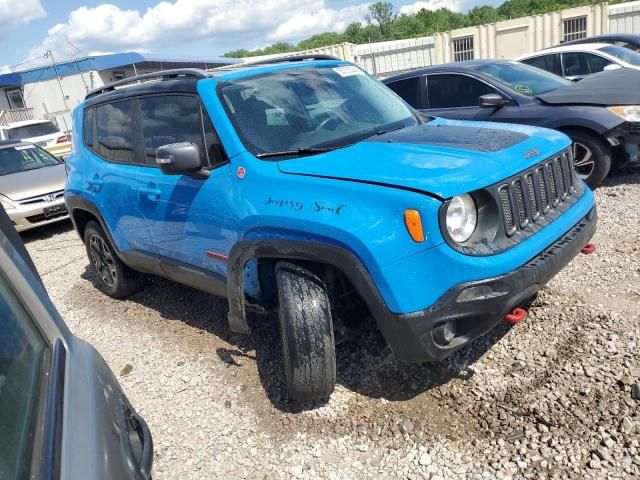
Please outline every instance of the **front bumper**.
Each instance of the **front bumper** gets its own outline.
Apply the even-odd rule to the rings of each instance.
[[[409,362],[437,361],[446,357],[458,349],[491,330],[511,310],[532,296],[575,257],[595,233],[597,216],[595,206],[589,213],[554,243],[519,268],[498,277],[459,284],[451,288],[426,310],[405,314],[395,314],[388,312],[385,319],[378,319],[378,324],[387,342],[399,360]],[[455,336],[449,341],[443,340],[442,329],[446,324],[454,326]]]
[[[65,203],[64,198],[60,198],[52,202],[40,202],[30,205],[19,205],[15,208],[6,211],[17,231],[19,232],[57,222],[69,218],[68,212]]]
[[[621,146],[623,158],[618,159],[618,167],[631,166],[636,166],[640,165],[640,123],[634,122],[626,122],[609,133],[608,137],[612,146]]]

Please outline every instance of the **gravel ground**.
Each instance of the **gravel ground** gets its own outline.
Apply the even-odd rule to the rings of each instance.
[[[114,370],[133,404],[147,420],[155,437],[155,479],[270,478],[334,479],[545,478],[640,478],[640,391],[636,391],[640,375],[640,174],[618,174],[596,192],[600,218],[596,254],[579,256],[538,295],[526,322],[512,328],[503,325],[445,362],[433,365],[398,365],[378,334],[346,339],[338,345],[338,387],[329,402],[296,408],[284,403],[280,377],[277,329],[273,318],[255,317],[252,338],[233,336],[226,326],[226,301],[165,280],[150,277],[147,288],[125,301],[113,300],[98,292],[81,243],[68,223],[22,235],[53,300],[74,333],[94,345]]]

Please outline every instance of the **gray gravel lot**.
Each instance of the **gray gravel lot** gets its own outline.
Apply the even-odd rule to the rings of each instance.
[[[279,371],[279,342],[273,318],[253,317],[254,335],[248,338],[232,335],[226,326],[226,301],[162,279],[150,278],[146,288],[125,301],[112,300],[97,290],[82,244],[68,223],[22,235],[54,302],[74,333],[93,344],[114,370],[133,404],[147,420],[155,437],[155,479],[272,478],[334,479],[543,478],[640,478],[640,401],[631,393],[640,378],[640,174],[626,173],[615,176],[596,192],[600,218],[596,254],[579,256],[539,294],[526,321],[512,328],[504,325],[440,365],[398,365],[377,333],[347,339],[338,345],[338,387],[329,402],[295,408],[285,403]]]

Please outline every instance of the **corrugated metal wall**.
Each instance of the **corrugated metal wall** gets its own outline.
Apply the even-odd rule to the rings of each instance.
[[[624,3],[609,6],[608,12],[609,16],[609,32],[614,33],[627,33],[640,34],[640,1],[636,1],[632,2]]]
[[[374,75],[382,76],[414,69],[435,64],[435,41],[433,37],[418,38],[358,45],[354,46],[355,57],[354,61],[368,72]]]

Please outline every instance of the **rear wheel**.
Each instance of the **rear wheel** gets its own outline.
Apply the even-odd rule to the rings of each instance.
[[[594,188],[600,184],[608,174],[611,168],[612,156],[611,148],[600,136],[582,131],[571,131],[567,133],[573,141],[572,150],[574,161],[574,167],[578,176],[586,182],[589,187]]]
[[[142,275],[123,264],[116,254],[100,225],[94,221],[90,221],[86,226],[84,232],[84,241],[89,259],[97,275],[99,284],[102,290],[110,296],[114,298],[123,298],[133,293],[140,288],[142,280]]]
[[[309,271],[291,263],[279,262],[276,266],[276,276],[279,300],[279,314],[285,375],[288,396],[290,400],[297,401],[317,400],[329,397],[334,390],[336,375],[335,347],[330,303],[324,283],[319,278]]]

